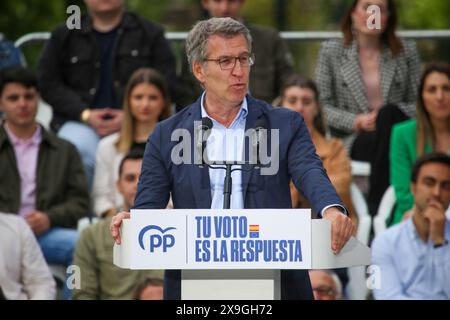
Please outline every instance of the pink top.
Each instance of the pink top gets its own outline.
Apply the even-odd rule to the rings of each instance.
[[[18,214],[23,217],[26,217],[31,211],[35,210],[36,194],[36,174],[39,148],[42,138],[40,125],[30,139],[25,140],[17,137],[8,127],[6,122],[5,129],[10,141],[14,148],[18,169],[21,181],[21,202]]]
[[[378,111],[383,104],[383,100],[381,88],[380,62],[380,61],[379,53],[375,59],[365,59],[364,56],[360,56],[360,62],[362,73],[362,78],[364,83],[369,104],[369,109],[372,111]]]
[[[363,75],[363,80],[365,85],[367,96],[369,103],[369,109],[372,111],[376,110],[377,111],[382,107],[383,101],[381,90],[381,83],[380,76],[379,72],[375,72],[371,73],[367,72],[363,72],[362,77]]]

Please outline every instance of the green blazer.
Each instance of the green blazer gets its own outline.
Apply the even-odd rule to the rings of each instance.
[[[413,196],[410,190],[410,179],[412,167],[417,159],[417,154],[416,150],[417,142],[417,129],[416,120],[412,119],[398,124],[394,126],[391,137],[390,150],[390,184],[395,188],[396,202],[396,206],[394,214],[393,225],[401,221],[404,213],[413,207]],[[425,153],[432,153],[432,148],[428,142],[425,147]]]

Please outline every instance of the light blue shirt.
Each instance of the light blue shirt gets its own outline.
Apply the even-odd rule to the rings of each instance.
[[[371,275],[376,282],[379,275],[380,288],[374,290],[375,299],[450,299],[450,244],[434,249],[431,239],[426,243],[419,237],[412,219],[409,219],[388,229],[376,238],[372,245],[372,263],[380,268],[378,273]],[[445,238],[450,240],[450,222],[448,219],[445,228]]]
[[[204,107],[204,101],[205,93],[203,93],[201,100],[201,113],[202,117],[209,117],[213,123],[213,127],[210,135],[207,141],[206,152],[210,161],[243,161],[244,157],[244,137],[246,120],[248,112],[247,101],[245,97],[239,111],[229,128],[227,128],[209,116]],[[225,169],[213,169],[209,168],[209,172],[211,191],[211,196],[212,200],[211,209],[223,209],[223,197]],[[232,187],[230,205],[230,209],[240,209],[244,208],[242,181],[242,171],[238,170],[232,172]],[[241,167],[239,166],[233,166],[233,169]]]
[[[207,117],[211,119],[214,124],[207,142],[206,152],[210,161],[244,161],[244,144],[246,119],[248,114],[248,106],[246,97],[243,101],[240,110],[229,128],[227,128],[209,116],[204,107],[205,91],[201,98],[201,112],[202,118]],[[225,169],[213,169],[209,168],[210,183],[211,187],[212,209],[223,209],[223,197]],[[242,181],[242,171],[238,170],[232,172],[232,187],[230,205],[230,209],[240,209],[244,208]],[[345,208],[336,204],[331,204],[322,209],[321,216],[329,207],[339,207],[343,213],[348,214]],[[233,166],[233,169],[241,167],[239,166]]]

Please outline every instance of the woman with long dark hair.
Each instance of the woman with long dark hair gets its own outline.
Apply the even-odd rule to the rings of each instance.
[[[391,183],[394,187],[396,195],[396,207],[392,223],[397,223],[401,221],[404,215],[413,205],[413,198],[410,188],[410,179],[411,169],[416,159],[425,154],[433,152],[438,152],[445,153],[450,155],[450,65],[446,63],[433,62],[427,66],[420,81],[419,96],[417,107],[417,119],[406,121],[395,126],[392,133],[390,157]]]
[[[343,39],[326,41],[322,46],[316,72],[316,78],[330,131],[332,135],[343,139],[352,159],[371,163],[369,202],[370,211],[374,213],[383,194],[389,184],[389,160],[388,155],[391,130],[393,125],[414,116],[420,69],[420,58],[414,41],[399,38],[396,34],[398,19],[396,6],[394,0],[354,0],[342,20]],[[379,6],[379,26],[372,27],[372,13],[367,11],[371,5]]]

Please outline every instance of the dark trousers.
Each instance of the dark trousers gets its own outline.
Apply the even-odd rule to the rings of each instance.
[[[314,298],[308,272],[307,270],[281,270],[281,300],[313,300]],[[166,270],[164,280],[164,300],[181,300],[181,271],[177,270]]]
[[[389,186],[390,182],[390,167],[389,160],[391,131],[394,125],[403,121],[408,120],[408,116],[403,113],[395,104],[389,104],[380,109],[376,121],[376,130],[373,132],[363,132],[356,138],[352,146],[351,155],[352,160],[370,162],[371,166],[371,174],[369,180],[369,190],[368,201],[369,211],[371,215],[376,215],[380,201],[384,193]]]
[[[369,211],[372,215],[376,214],[378,207],[383,195],[390,184],[390,162],[389,158],[390,148],[390,142],[391,132],[394,125],[409,119],[396,105],[391,104],[383,107],[377,115],[374,147],[371,160],[371,173],[369,183],[369,194],[368,199]]]

